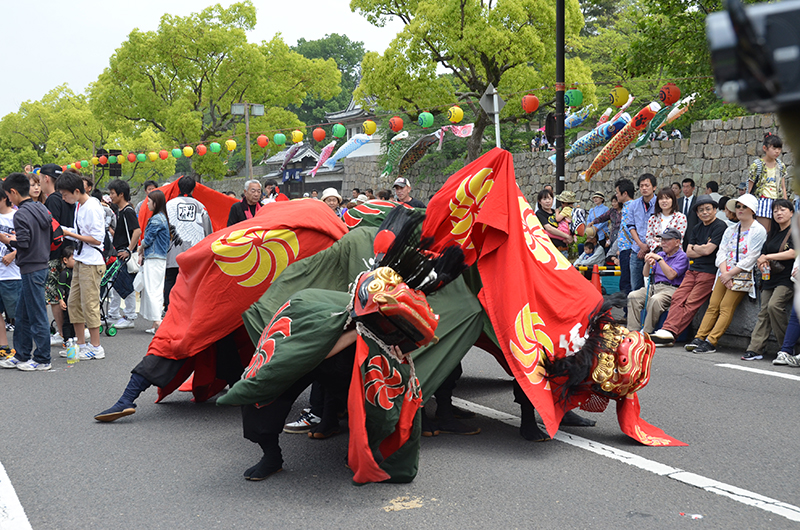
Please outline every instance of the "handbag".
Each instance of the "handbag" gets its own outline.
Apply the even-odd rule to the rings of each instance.
[[[125,229],[128,240],[128,246],[129,258],[127,262],[127,270],[130,275],[135,275],[139,272],[140,268],[138,261],[134,256],[130,250],[129,246],[131,241],[126,219],[124,215],[122,217],[125,225]],[[129,204],[126,208],[131,206]],[[141,290],[139,288],[139,293]]]
[[[785,269],[784,264],[779,261],[775,260],[768,260],[771,272],[776,273],[782,273]],[[791,230],[787,230],[787,233],[780,247],[778,252],[782,252],[787,245],[788,239],[791,233]]]
[[[754,283],[752,271],[743,271],[732,277],[732,291],[743,292],[749,292],[752,290]],[[741,234],[741,223],[738,228],[736,252],[736,262],[739,263],[739,242]]]

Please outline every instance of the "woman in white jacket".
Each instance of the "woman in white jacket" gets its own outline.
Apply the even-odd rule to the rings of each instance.
[[[752,273],[767,237],[767,232],[760,223],[754,222],[759,201],[751,194],[745,194],[728,202],[726,207],[736,213],[739,223],[726,229],[717,252],[716,263],[718,270],[717,276],[707,310],[694,340],[685,346],[686,350],[696,353],[712,353],[716,351],[716,345],[719,339],[729,327],[736,309],[746,294],[755,297],[754,285],[747,291],[733,290],[734,286],[733,278],[739,273],[748,272]]]

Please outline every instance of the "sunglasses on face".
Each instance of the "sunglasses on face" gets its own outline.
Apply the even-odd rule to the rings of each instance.
[[[736,209],[746,209],[747,207],[745,205],[739,204],[737,203],[735,206]]]

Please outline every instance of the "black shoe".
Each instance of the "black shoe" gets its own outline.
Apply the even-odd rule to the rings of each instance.
[[[440,434],[440,432],[433,421],[429,419],[424,410],[422,410],[422,424],[421,435],[425,437],[429,437],[436,436]]]
[[[453,406],[453,416],[457,419],[461,420],[468,419],[473,419],[476,417],[476,413],[472,411],[459,408],[460,407]]]
[[[565,413],[561,421],[560,426],[572,426],[587,427],[591,427],[596,425],[596,421],[585,418],[580,416],[574,412],[570,410]]]
[[[93,417],[98,421],[103,422],[112,422],[118,419],[135,413],[135,404],[129,405],[125,405],[119,403]]]
[[[752,351],[747,351],[744,356],[741,357],[742,360],[748,361],[761,360],[763,359],[763,355]]]
[[[275,464],[265,455],[257,464],[247,469],[244,473],[245,480],[254,481],[260,481],[264,480],[270,476],[282,471],[282,463]]]
[[[481,428],[471,427],[453,417],[438,420],[439,433],[444,434],[475,435],[481,432]]]
[[[697,347],[692,350],[695,354],[712,353],[716,352],[715,346],[709,342],[704,340]]]
[[[685,350],[691,352],[693,351],[707,341],[704,340],[699,338],[695,338],[690,342],[685,345]]]

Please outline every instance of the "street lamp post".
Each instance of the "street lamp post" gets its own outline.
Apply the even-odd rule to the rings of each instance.
[[[244,115],[246,132],[246,161],[248,178],[252,180],[253,174],[250,136],[249,121],[249,117],[252,112],[253,116],[264,116],[264,104],[251,104],[247,102],[241,103],[233,103],[231,106],[231,115]]]

